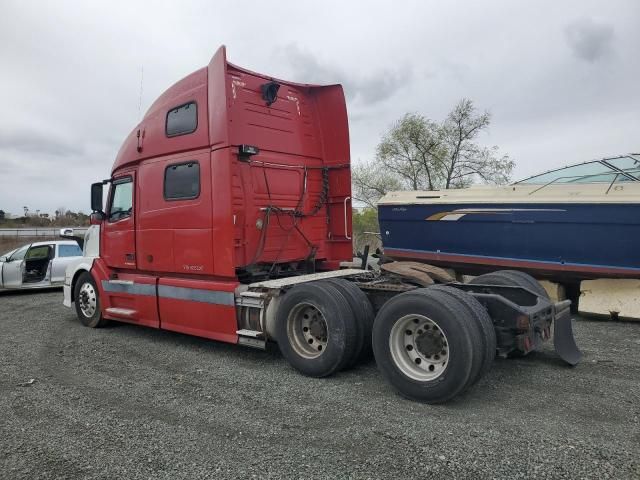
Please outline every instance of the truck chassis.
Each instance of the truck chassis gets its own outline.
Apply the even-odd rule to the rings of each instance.
[[[577,364],[582,356],[573,339],[569,301],[553,302],[544,294],[536,281],[520,272],[504,271],[477,277],[473,283],[445,282],[425,286],[416,284],[416,278],[357,269],[345,269],[257,282],[237,287],[235,298],[238,328],[237,344],[264,349],[269,341],[275,341],[289,363],[303,374],[316,377],[324,377],[355,365],[373,354],[383,376],[404,397],[427,403],[442,403],[458,395],[473,385],[488,371],[495,356],[525,355],[540,348],[550,337],[553,324],[555,348],[560,357],[571,366]],[[80,270],[65,287],[65,305],[75,304],[79,318],[86,326],[103,326],[107,320],[120,318],[98,312],[99,301],[90,301],[98,296],[98,289],[92,287],[91,273]],[[89,321],[98,315],[99,321]]]
[[[263,349],[269,339],[278,341],[286,358],[296,368],[307,375],[324,376],[355,363],[363,350],[355,343],[344,342],[342,356],[324,370],[308,367],[306,363],[322,355],[322,350],[332,346],[324,335],[331,332],[330,310],[319,299],[310,300],[312,289],[334,296],[342,296],[351,307],[351,317],[347,311],[342,315],[360,327],[364,342],[371,342],[376,359],[385,378],[404,396],[423,402],[436,403],[448,400],[472,385],[488,371],[494,356],[524,355],[541,348],[544,341],[549,340],[554,325],[554,342],[558,355],[571,366],[577,364],[582,357],[571,332],[570,301],[552,302],[537,281],[522,272],[514,272],[521,280],[514,280],[513,271],[497,272],[468,284],[453,281],[429,286],[416,285],[411,277],[390,276],[383,273],[351,269],[253,283],[237,297],[240,343]],[[283,302],[292,293],[297,293],[305,285],[299,300]],[[339,337],[349,328],[335,326],[335,335]],[[447,369],[451,370],[453,379],[446,378]],[[322,318],[322,326],[318,328],[317,318]],[[367,313],[366,303],[370,305],[371,313]],[[296,319],[297,312],[302,314],[302,319]]]

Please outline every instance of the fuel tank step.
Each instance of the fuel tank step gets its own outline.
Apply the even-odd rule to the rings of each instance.
[[[266,349],[266,341],[264,337],[264,333],[259,331],[246,329],[241,329],[236,332],[238,336],[238,344],[247,346],[253,348],[264,350]]]

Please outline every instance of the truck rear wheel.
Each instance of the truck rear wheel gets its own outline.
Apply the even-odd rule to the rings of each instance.
[[[104,326],[108,321],[102,317],[100,305],[99,293],[95,282],[89,272],[83,272],[79,277],[75,285],[74,293],[76,312],[79,319],[82,324],[88,327],[95,328]]]
[[[371,358],[372,352],[371,339],[373,324],[375,313],[371,304],[366,294],[353,283],[344,279],[335,278],[333,279],[327,279],[326,282],[332,284],[341,291],[349,304],[356,322],[357,337],[353,357],[347,364],[345,368],[350,368],[354,366],[359,362]]]
[[[449,286],[441,285],[435,285],[429,289],[441,291],[452,297],[457,298],[469,312],[474,320],[473,324],[477,325],[477,332],[482,344],[481,360],[478,364],[476,371],[471,373],[468,386],[472,386],[489,371],[496,355],[497,345],[496,335],[493,323],[487,311],[480,302],[470,295],[465,292]]]
[[[322,377],[330,375],[346,366],[353,357],[357,342],[356,322],[349,304],[342,293],[334,286],[325,282],[312,282],[295,286],[283,296],[277,311],[275,332],[279,347],[283,355],[292,366],[303,374],[314,377]]]
[[[373,331],[373,349],[377,364],[382,374],[401,395],[411,399],[427,403],[439,403],[447,401],[463,391],[468,386],[470,377],[483,348],[476,332],[471,314],[458,299],[438,290],[421,289],[397,295],[382,306],[375,319]]]
[[[544,288],[537,280],[527,273],[515,270],[500,270],[495,272],[484,274],[474,278],[468,283],[473,284],[481,284],[507,286],[519,286],[529,290],[544,298],[549,299],[549,295]]]

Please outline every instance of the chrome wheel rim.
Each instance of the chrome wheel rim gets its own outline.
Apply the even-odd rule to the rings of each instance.
[[[435,322],[426,316],[415,314],[410,314],[402,317],[396,321],[391,330],[389,341],[390,351],[395,365],[408,377],[417,381],[433,381],[442,375],[447,368],[449,357],[449,345],[445,334]]]
[[[83,284],[79,292],[79,303],[80,309],[85,317],[90,318],[95,314],[97,307],[97,295],[95,289],[91,283],[88,282]]]
[[[314,305],[310,303],[300,303],[293,308],[288,315],[287,324],[287,333],[290,344],[297,354],[304,358],[311,359],[317,358],[325,352],[328,341],[328,330],[326,321],[321,311]]]

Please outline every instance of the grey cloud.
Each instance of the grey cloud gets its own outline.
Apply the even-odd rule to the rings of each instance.
[[[144,63],[142,112],[170,85],[192,71],[206,65],[216,47],[226,43],[230,61],[248,69],[300,82],[343,83],[347,95],[352,159],[371,159],[383,131],[406,112],[417,111],[433,119],[442,119],[461,97],[473,98],[479,108],[492,110],[494,120],[486,143],[496,144],[519,161],[514,177],[524,177],[544,169],[617,152],[638,149],[640,98],[636,93],[640,64],[636,51],[640,41],[638,0],[617,0],[615,9],[603,2],[585,2],[581,0],[522,2],[487,0],[483,2],[403,2],[400,7],[392,1],[356,2],[326,0],[321,8],[306,2],[282,2],[267,11],[257,2],[208,2],[204,0],[163,4],[163,8],[149,9],[145,2],[125,0],[71,2],[3,2],[0,18],[0,56],[2,63],[0,99],[4,114],[0,116],[0,208],[17,214],[24,205],[50,211],[59,205],[86,210],[88,184],[108,176],[119,146],[139,118],[140,70]],[[576,61],[590,67],[606,64],[607,68],[576,68]],[[238,17],[246,28],[238,28]]]
[[[18,166],[13,160],[4,156],[0,156],[0,176],[1,176],[5,174],[13,173],[14,169],[16,169]]]
[[[279,49],[278,56],[283,61],[288,63],[295,72],[294,75],[311,83],[341,83],[349,100],[358,101],[370,105],[386,100],[395,94],[410,79],[412,74],[411,69],[405,66],[395,70],[381,69],[363,76],[359,76],[349,73],[338,67],[323,63],[310,52],[302,49],[296,44],[290,44]]]
[[[83,146],[77,141],[69,140],[61,138],[32,129],[28,130],[27,129],[14,131],[4,131],[0,130],[0,150],[10,150],[15,152],[44,154],[58,156],[62,156],[77,155],[83,153]]]
[[[565,29],[565,36],[567,41],[575,56],[580,59],[591,63],[608,56],[612,53],[612,41],[614,37],[614,28],[609,25],[601,23],[597,23],[590,19],[586,18],[574,22],[568,25]]]

